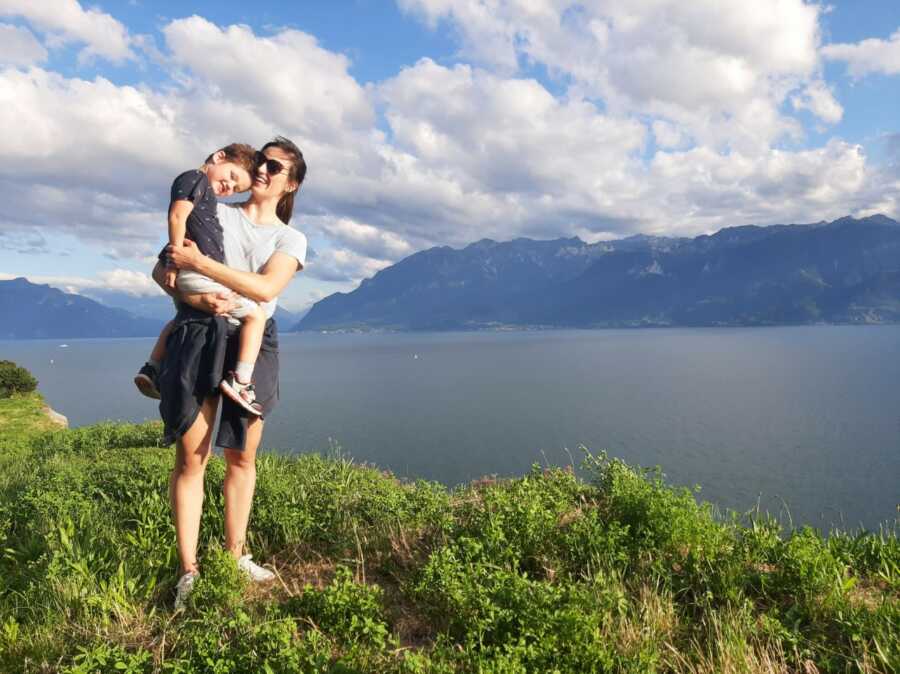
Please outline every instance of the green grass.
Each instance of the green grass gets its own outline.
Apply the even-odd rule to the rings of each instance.
[[[480,481],[453,491],[431,482],[408,483],[338,456],[261,456],[248,544],[257,559],[273,564],[279,578],[265,586],[248,585],[221,547],[223,461],[214,458],[209,465],[201,537],[201,576],[184,612],[172,609],[177,563],[166,493],[173,449],[159,446],[159,424],[104,424],[64,431],[50,429],[40,413],[41,399],[35,395],[0,401],[0,645],[0,672],[149,672],[900,672],[900,545],[894,528],[875,532],[785,531],[773,519],[718,518],[688,490],[667,487],[657,475],[599,455],[586,457],[583,480],[568,470],[535,468],[521,479]]]
[[[26,438],[37,432],[56,427],[43,411],[46,406],[39,393],[28,393],[26,394],[15,394],[11,397],[5,398],[0,398],[0,437],[8,438],[7,442],[13,438]]]

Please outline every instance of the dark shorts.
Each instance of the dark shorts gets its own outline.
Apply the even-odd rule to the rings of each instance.
[[[195,421],[205,399],[214,396],[222,399],[222,413],[215,445],[243,451],[246,434],[248,412],[220,393],[219,385],[224,375],[236,366],[240,326],[231,325],[222,317],[214,317],[188,307],[182,307],[174,319],[174,324],[166,343],[166,355],[161,365],[159,379],[161,399],[159,407],[164,424],[166,442],[173,442],[189,430]],[[254,381],[258,403],[263,407],[263,419],[273,411],[279,400],[279,370],[277,324],[270,318],[266,324],[261,349],[254,370]]]

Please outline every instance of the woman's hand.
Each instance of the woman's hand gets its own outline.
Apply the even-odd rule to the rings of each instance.
[[[236,307],[236,295],[231,292],[223,292],[219,293],[183,294],[182,301],[196,309],[214,315],[222,315],[230,313]]]
[[[194,242],[188,239],[184,239],[182,246],[176,246],[169,244],[166,249],[168,258],[170,265],[178,269],[186,269],[194,271],[201,271],[200,268],[206,259]]]

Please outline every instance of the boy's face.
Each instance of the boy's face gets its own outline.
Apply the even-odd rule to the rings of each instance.
[[[251,177],[245,169],[234,163],[224,160],[214,161],[207,169],[207,177],[217,197],[226,197],[235,193],[247,191],[251,185]]]

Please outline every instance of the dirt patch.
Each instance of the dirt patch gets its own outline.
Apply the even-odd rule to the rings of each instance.
[[[384,594],[384,604],[388,620],[403,649],[418,649],[430,647],[434,641],[434,628],[427,616],[415,602],[404,593],[401,586],[395,578],[377,573],[368,575],[369,580],[380,587]]]
[[[884,581],[878,580],[876,581],[859,581],[848,593],[848,598],[851,604],[864,607],[871,611],[875,610],[879,607],[886,601],[891,601],[892,598],[896,600],[896,597],[892,597],[889,586]]]
[[[273,556],[266,566],[275,571],[276,577],[273,581],[264,583],[251,583],[247,591],[247,598],[252,601],[282,601],[288,598],[301,595],[307,585],[320,590],[330,584],[335,574],[336,563],[332,560],[308,551],[295,551],[288,553],[283,553]]]

